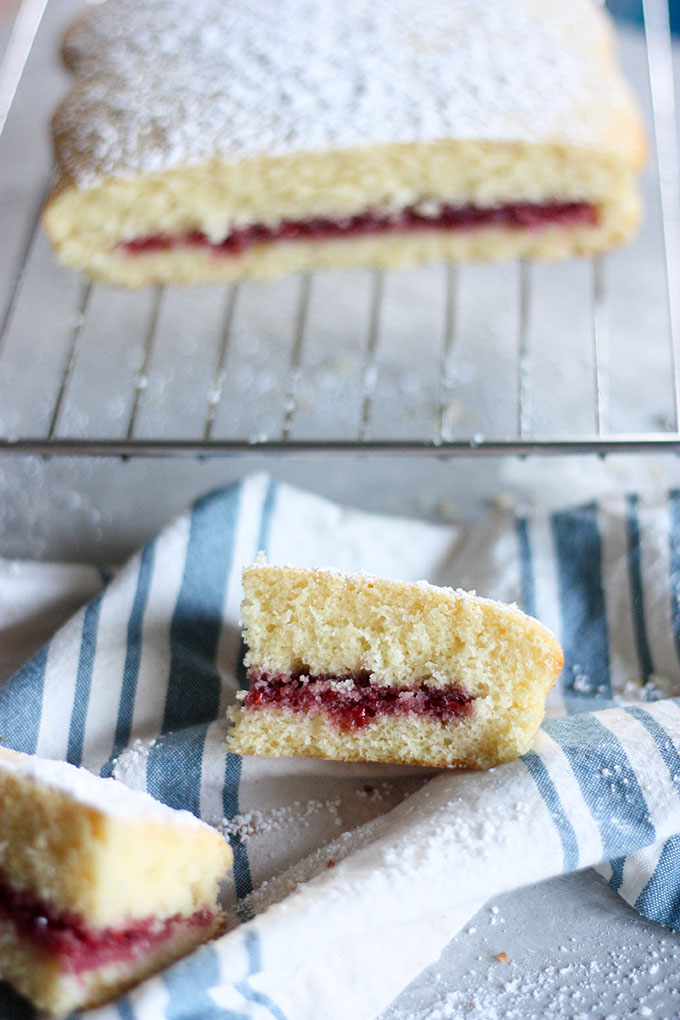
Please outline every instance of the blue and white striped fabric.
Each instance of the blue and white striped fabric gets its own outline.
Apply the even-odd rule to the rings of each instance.
[[[241,1020],[344,1020],[374,1017],[438,953],[485,901],[506,890],[575,869],[599,865],[614,888],[647,917],[680,928],[680,705],[671,695],[680,692],[680,493],[652,503],[632,497],[465,530],[350,511],[258,475],[208,496],[148,545],[0,689],[0,738],[15,749],[68,760],[145,789],[172,806],[187,808],[226,831],[234,850],[233,924],[227,935],[137,988],[120,1002],[92,1013],[102,1020]],[[240,571],[262,548],[271,562],[332,566],[474,589],[491,597],[518,602],[553,629],[565,649],[565,670],[531,752],[518,761],[484,773],[434,773],[388,766],[242,758],[225,752],[225,709],[244,681],[239,627]]]

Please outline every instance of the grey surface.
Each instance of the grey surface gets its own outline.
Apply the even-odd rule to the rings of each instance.
[[[648,922],[624,904],[595,871],[589,871],[555,879],[499,898],[484,907],[443,951],[439,960],[419,976],[382,1015],[380,1020],[616,1020],[633,1016],[669,1020],[680,1015],[680,989],[676,980],[680,943],[677,933]],[[507,961],[496,959],[505,952]]]
[[[680,483],[680,466],[676,457],[645,457],[453,461],[360,456],[291,458],[249,457],[204,461],[0,458],[0,555],[109,563],[120,561],[198,494],[259,468],[343,502],[386,512],[470,522],[489,512],[511,512],[517,505],[557,505],[629,489],[664,490]],[[385,1014],[383,1020],[474,1018],[586,1018],[647,1016],[667,1020],[680,1014],[676,984],[679,937],[638,917],[592,872],[510,894],[483,910]],[[673,417],[665,286],[659,271],[661,233],[653,170],[647,174],[648,214],[642,238],[610,260],[612,365],[612,428],[658,429]],[[507,433],[516,428],[517,392],[506,385],[517,373],[517,266],[490,269],[475,267],[463,273],[459,337],[447,399],[447,426],[452,434]],[[46,427],[81,287],[77,277],[56,266],[44,238],[39,236],[1,361],[5,371],[0,410],[6,435]],[[438,394],[443,307],[440,274],[421,270],[395,279],[387,286],[372,428],[393,435],[427,434],[433,424],[432,401]],[[533,336],[539,338],[531,405],[533,429],[584,433],[593,430],[594,371],[587,269],[575,264],[538,269]],[[56,41],[78,0],[51,2],[7,136],[0,143],[3,243],[0,247],[0,303],[8,294],[25,232],[49,172],[48,117],[65,81],[56,61]],[[58,427],[72,435],[119,435],[126,425],[131,389],[139,369],[150,295],[122,295],[102,288],[92,295],[83,344]],[[170,294],[162,309],[166,322],[149,377],[139,428],[142,434],[200,433],[203,418],[195,412],[210,384],[225,297],[219,288]],[[302,381],[294,427],[300,435],[358,422],[356,378],[367,327],[367,278],[346,277],[342,302],[322,280],[310,311],[309,372]],[[231,379],[233,399],[221,405],[215,428],[274,432],[282,426],[289,349],[277,347],[281,321],[289,343],[296,294],[279,284],[250,289],[248,315],[235,342],[242,356]],[[625,38],[625,59],[646,103],[646,72],[639,38]],[[324,350],[338,342],[338,323],[344,323],[342,356],[329,359]],[[266,416],[249,418],[258,398]],[[258,357],[269,365],[269,374],[260,374]],[[507,964],[494,960],[500,951],[509,954]],[[324,401],[335,411],[328,419]]]
[[[634,456],[600,458],[496,459],[473,461],[377,457],[232,458],[208,461],[132,460],[125,462],[91,459],[0,458],[0,556],[97,563],[103,565],[120,562],[201,494],[254,471],[267,470],[277,479],[301,486],[342,503],[376,511],[437,520],[472,522],[489,513],[504,513],[539,505],[559,506],[623,491],[663,492],[680,484],[680,461],[673,455],[654,458]]]

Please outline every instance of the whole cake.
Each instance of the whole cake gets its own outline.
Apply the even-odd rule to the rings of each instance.
[[[390,268],[435,260],[498,259],[516,256],[556,258],[601,252],[628,239],[640,218],[636,182],[645,154],[639,115],[619,70],[608,16],[590,0],[430,0],[292,0],[282,5],[270,0],[108,0],[89,9],[69,30],[64,51],[75,80],[53,123],[58,180],[43,219],[61,260],[97,278],[125,285],[267,277],[320,268],[371,266]]]
[[[225,918],[217,903],[219,883],[226,878],[232,857],[230,848],[220,834],[187,812],[176,811],[112,779],[103,779],[63,762],[42,759],[2,749],[0,755],[0,974],[44,1011],[62,1014],[107,1000],[221,932]]]
[[[459,590],[338,572],[257,564],[244,571],[242,614],[246,642],[249,689],[231,715],[235,724],[228,741],[231,750],[244,754],[317,756],[324,758],[487,768],[526,752],[544,715],[545,699],[564,662],[558,642],[545,627],[516,608]]]

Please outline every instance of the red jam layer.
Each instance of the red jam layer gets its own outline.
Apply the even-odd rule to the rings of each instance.
[[[443,723],[472,714],[474,697],[455,683],[442,688],[429,687],[426,683],[398,688],[372,684],[368,672],[337,677],[325,676],[310,676],[303,673],[270,673],[252,670],[248,675],[251,685],[243,703],[244,709],[251,710],[271,706],[308,714],[321,713],[340,729],[345,731],[363,729],[380,716],[413,714],[437,719]]]
[[[133,961],[147,954],[180,932],[208,927],[214,918],[212,911],[204,909],[187,916],[176,915],[166,919],[147,918],[136,920],[122,928],[92,928],[80,917],[71,913],[54,910],[29,892],[16,890],[4,879],[0,878],[0,917],[11,922],[19,936],[58,961],[62,970],[68,973],[77,974],[108,964]]]
[[[484,227],[532,230],[558,225],[597,225],[597,211],[592,204],[585,202],[556,202],[536,203],[511,203],[489,208],[481,208],[471,205],[455,206],[443,205],[435,215],[427,215],[414,207],[406,208],[400,213],[387,215],[371,211],[340,219],[312,218],[296,221],[283,221],[276,225],[256,224],[236,229],[220,242],[213,242],[201,231],[191,231],[176,235],[155,234],[134,239],[119,245],[120,249],[131,255],[189,247],[200,248],[221,256],[238,256],[256,244],[300,240],[326,240],[336,238],[429,230],[440,231],[472,230]]]

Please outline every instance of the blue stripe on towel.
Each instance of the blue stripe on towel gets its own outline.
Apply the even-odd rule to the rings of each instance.
[[[150,793],[172,807],[185,808],[199,817],[203,754],[208,726],[218,714],[221,681],[215,660],[224,616],[224,597],[232,561],[240,498],[240,483],[200,500],[192,511],[183,577],[170,629],[171,658],[162,735],[151,745],[147,762],[147,787]]]
[[[516,523],[516,529],[519,551],[522,608],[527,614],[536,617],[537,613],[535,587],[528,522],[526,518],[520,516]]]
[[[562,843],[564,859],[564,871],[569,872],[577,869],[579,858],[579,849],[576,834],[562,803],[556,788],[548,771],[541,757],[536,753],[531,751],[521,757],[534,781],[550,813]]]
[[[143,622],[149,596],[154,566],[156,542],[152,541],[145,546],[141,553],[136,590],[128,624],[127,637],[127,644],[115,737],[116,746],[121,748],[129,742],[142,652],[143,630]]]
[[[6,683],[0,687],[0,740],[4,746],[27,753],[36,753],[42,710],[46,666],[50,645],[46,644]]]
[[[267,995],[250,987],[246,980],[235,985],[238,991],[249,1001],[260,1005],[267,1010],[275,1020],[287,1020],[286,1016],[274,1001]],[[250,929],[245,936],[245,945],[249,963],[249,976],[259,973],[262,967],[259,939],[256,931]]]
[[[103,595],[100,594],[87,605],[84,614],[73,706],[71,717],[67,750],[67,760],[77,766],[81,765],[86,721],[94,666],[99,619]]]
[[[262,967],[261,949],[257,932],[251,930],[246,932],[244,941],[249,965],[249,975],[259,973]]]
[[[136,589],[128,623],[126,652],[114,739],[110,758],[101,769],[101,776],[112,776],[114,761],[129,742],[130,738],[143,644],[143,621],[148,601],[153,573],[155,554],[155,540],[146,545],[141,552],[139,564]]]
[[[668,733],[649,712],[638,706],[628,706],[625,711],[641,723],[651,735],[667,768],[677,793],[680,797],[680,754]]]
[[[263,1007],[275,1020],[286,1020],[286,1016],[271,998],[267,995],[250,987],[247,981],[236,982],[234,986],[247,1001]]]
[[[128,996],[124,996],[117,1000],[115,1004],[116,1008],[121,1020],[135,1020],[135,1012],[131,1002]]]
[[[557,558],[565,664],[563,682],[570,709],[600,708],[612,699],[605,603],[601,577],[601,548],[596,505],[590,504],[573,511],[554,513],[551,518]]]
[[[231,835],[229,839],[234,857],[233,871],[236,894],[239,902],[238,911],[242,920],[248,920],[252,915],[249,904],[244,901],[252,891],[252,880],[247,849],[238,837]],[[223,796],[223,811],[225,819],[232,820],[239,812],[239,792],[242,768],[242,755],[228,753],[226,757]],[[271,522],[278,486],[274,479],[270,479],[262,505],[260,525],[257,542],[257,551],[268,553]],[[243,664],[245,645],[241,639],[239,651],[239,661],[236,666],[240,689],[244,689],[248,687]]]
[[[640,536],[640,526],[638,509],[639,499],[637,495],[633,494],[627,498],[626,509],[627,560],[631,599],[633,629],[639,666],[639,673],[642,684],[646,683],[650,676],[654,671],[646,629],[644,611],[644,592],[641,565]]]
[[[248,904],[242,902],[252,891],[252,880],[247,850],[245,845],[237,835],[229,834],[229,840],[233,855],[233,873],[236,895],[239,902],[238,911],[241,920],[248,920],[252,916],[252,912]],[[223,794],[223,806],[224,818],[230,820],[239,814],[239,789],[242,767],[242,756],[230,752],[226,754]]]
[[[218,642],[222,626],[225,589],[231,566],[240,499],[240,485],[234,485],[223,491],[213,494],[198,502],[191,515],[190,530],[183,577],[170,629],[171,661],[163,727],[164,732],[213,720],[218,714],[221,681],[215,662]]]
[[[610,861],[610,867],[611,873],[609,881],[609,884],[613,891],[618,892],[621,887],[623,880],[623,876],[625,861],[626,860],[625,856],[621,856]]]
[[[210,994],[210,991],[224,983],[216,952],[212,946],[204,946],[197,952],[173,965],[161,975],[168,991],[169,1000],[165,1010],[165,1020],[249,1020],[248,1015],[220,1006]]]
[[[680,835],[674,835],[664,845],[653,874],[634,904],[635,908],[646,918],[676,929],[680,929]]]
[[[680,659],[680,491],[674,489],[669,495],[669,577],[671,608],[671,620],[676,653]]]
[[[604,858],[611,859],[655,842],[655,829],[649,817],[646,801],[621,741],[594,716],[583,714],[575,718],[556,718],[545,720],[542,726],[561,747],[579,784],[585,801],[598,827],[602,841]]]
[[[176,734],[165,734],[157,738],[150,747],[147,762],[146,775],[148,792],[171,807],[190,811],[200,818],[200,795],[203,753],[207,730],[207,724],[200,724]]]
[[[263,504],[262,513],[258,543],[258,552],[262,551],[268,554],[269,550],[271,525],[278,489],[278,483],[273,479],[269,479],[267,490]]]

